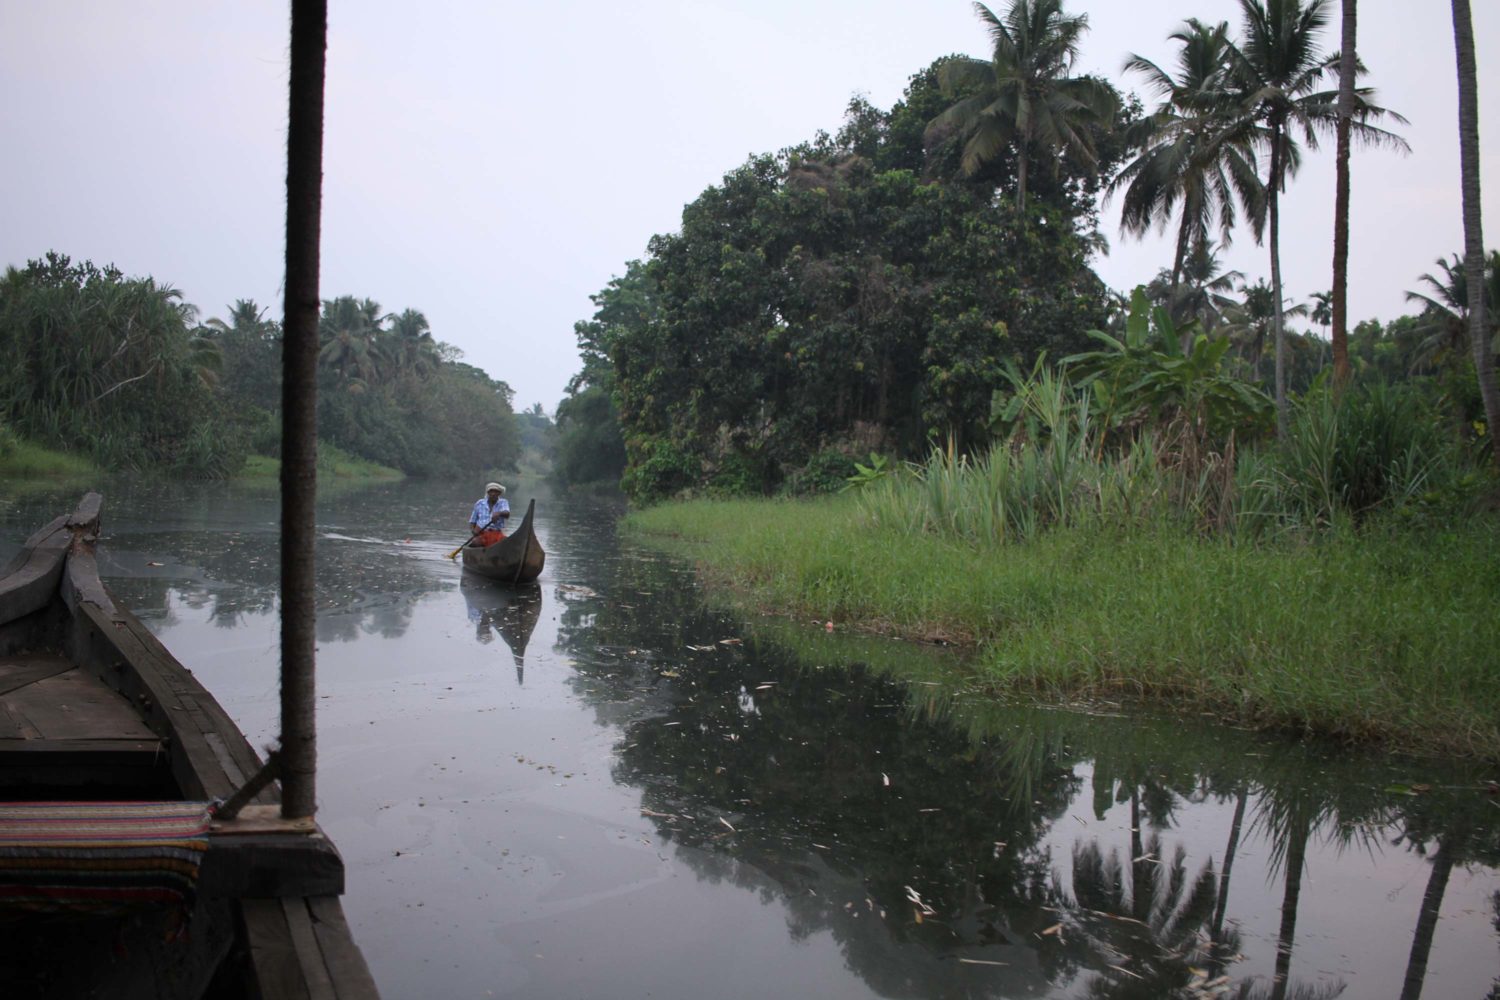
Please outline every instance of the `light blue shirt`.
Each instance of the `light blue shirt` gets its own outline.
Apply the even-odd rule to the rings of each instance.
[[[511,511],[508,502],[502,495],[491,508],[487,496],[477,501],[472,511],[469,523],[482,528],[493,520],[494,524],[490,525],[491,529],[503,529],[505,521]]]

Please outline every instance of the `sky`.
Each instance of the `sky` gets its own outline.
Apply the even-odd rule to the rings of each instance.
[[[988,38],[971,5],[960,0],[552,0],[548,3],[331,0],[327,79],[321,294],[372,297],[387,311],[422,310],[436,337],[515,390],[515,407],[554,411],[579,363],[573,325],[594,312],[589,298],[645,251],[652,234],[677,231],[683,207],[745,160],[836,130],[855,93],[886,109],[899,100],[910,76],[947,53],[988,56]],[[253,299],[278,320],[281,312],[288,18],[284,4],[219,0],[0,2],[0,265],[19,266],[52,250],[173,285],[207,317],[224,317],[236,299]],[[1403,294],[1462,244],[1451,6],[1441,0],[1362,0],[1358,46],[1381,104],[1406,115],[1410,155],[1370,148],[1353,154],[1350,318],[1391,318],[1413,310]],[[1237,0],[1069,0],[1067,11],[1087,14],[1091,24],[1076,68],[1140,91],[1120,69],[1129,52],[1169,65],[1176,49],[1165,37],[1187,16],[1239,25]],[[1282,267],[1292,302],[1331,287],[1332,141],[1309,157],[1283,200]],[[1500,244],[1500,130],[1482,130],[1500,97],[1500,2],[1475,0],[1487,246]],[[1102,216],[1111,251],[1093,264],[1108,286],[1128,290],[1171,262],[1169,240],[1124,240],[1115,203]],[[1252,280],[1269,276],[1268,250],[1243,231],[1222,260]],[[1338,48],[1337,2],[1325,47]]]

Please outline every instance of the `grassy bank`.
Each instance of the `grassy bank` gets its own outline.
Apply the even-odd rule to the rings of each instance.
[[[1101,525],[1055,528],[1023,544],[983,545],[917,533],[875,534],[853,498],[841,497],[815,502],[699,502],[651,509],[631,516],[632,530],[675,541],[709,577],[769,610],[906,636],[976,644],[983,673],[997,690],[1033,692],[1046,699],[1143,697],[1193,712],[1209,711],[1235,722],[1383,742],[1404,749],[1500,759],[1500,672],[1493,667],[1500,634],[1495,602],[1500,593],[1500,524],[1492,515],[1446,529],[1340,530],[1307,539],[1234,544],[1168,525],[1119,529]]]
[[[77,455],[47,448],[31,442],[7,436],[0,443],[0,477],[9,480],[88,480],[97,478],[102,471],[92,461]]]
[[[318,446],[318,474],[320,478],[352,482],[368,482],[395,481],[405,478],[401,471],[356,457],[334,446],[320,442]],[[247,460],[243,469],[235,478],[246,482],[275,484],[279,482],[281,464],[279,459],[262,455],[252,455]]]

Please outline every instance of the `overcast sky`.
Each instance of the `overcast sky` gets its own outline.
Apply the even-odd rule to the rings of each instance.
[[[331,0],[321,290],[373,298],[386,310],[422,309],[438,337],[515,390],[518,410],[539,402],[552,413],[578,363],[572,323],[593,313],[588,297],[643,253],[651,234],[676,230],[683,206],[753,153],[770,152],[836,129],[853,93],[889,109],[913,74],[946,53],[988,55],[984,27],[963,0],[679,0],[429,3]],[[0,2],[0,264],[21,265],[51,249],[172,284],[207,317],[224,316],[234,299],[252,298],[280,318],[288,17],[283,4],[194,0]],[[1452,28],[1446,0],[1363,0],[1359,47],[1381,103],[1406,115],[1413,153],[1355,152],[1350,316],[1387,319],[1409,310],[1402,295],[1438,257],[1462,249]],[[1235,0],[1070,0],[1092,23],[1078,68],[1134,88],[1119,68],[1130,51],[1168,64],[1175,50],[1164,38],[1188,15],[1239,24]],[[1283,202],[1283,265],[1288,293],[1295,301],[1331,286],[1332,143],[1309,160]],[[1116,205],[1104,218],[1112,249],[1095,267],[1107,284],[1122,290],[1149,279],[1171,256],[1166,243],[1121,240]],[[1496,121],[1500,2],[1474,0],[1482,122]],[[1483,136],[1487,246],[1500,244],[1500,148],[1493,129]],[[1269,275],[1267,252],[1244,233],[1225,259],[1252,279]],[[1337,48],[1337,4],[1325,47]]]

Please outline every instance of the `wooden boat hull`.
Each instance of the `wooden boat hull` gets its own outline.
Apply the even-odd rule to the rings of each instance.
[[[535,504],[534,498],[529,504],[519,527],[501,542],[485,547],[466,545],[461,550],[464,569],[488,578],[508,584],[523,584],[535,581],[542,571],[545,563],[545,553],[534,532],[533,523]]]
[[[0,799],[52,809],[67,801],[211,802],[229,797],[262,768],[261,760],[220,704],[130,611],[118,606],[99,578],[94,550],[103,498],[89,493],[73,515],[59,518],[32,536],[0,577]],[[256,984],[265,997],[281,995],[281,984],[326,980],[337,963],[339,997],[376,997],[376,988],[342,917],[343,863],[332,843],[312,823],[303,835],[267,831],[275,823],[253,823],[212,822],[191,898],[187,934],[171,933],[183,914],[149,906],[126,917],[72,913],[37,915],[24,908],[0,907],[0,981],[38,987],[40,995],[199,997],[227,980]],[[314,921],[322,924],[311,965],[290,946],[299,926],[311,934]],[[273,816],[279,796],[274,784],[254,798],[245,812]]]

